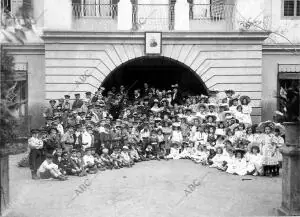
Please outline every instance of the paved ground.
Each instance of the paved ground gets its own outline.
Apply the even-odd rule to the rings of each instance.
[[[95,176],[91,175],[82,178],[72,177],[66,182],[44,180],[34,181],[30,179],[30,173],[28,169],[20,169],[15,166],[22,155],[17,156],[11,156],[10,162],[11,198],[9,214],[4,212],[5,216],[13,217],[88,217],[92,216],[99,217],[173,217],[226,216],[269,216],[275,215],[274,208],[280,207],[281,195],[281,178],[251,177],[242,177],[230,175],[205,167],[195,164],[189,160],[141,162],[132,168],[126,168],[119,170],[107,171],[99,173]],[[85,183],[89,186],[80,194],[79,186]],[[198,185],[194,191],[190,191],[188,186],[193,183]],[[246,178],[252,180],[242,180]],[[78,189],[77,196],[75,190]]]

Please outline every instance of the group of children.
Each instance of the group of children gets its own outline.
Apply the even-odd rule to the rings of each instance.
[[[60,99],[57,106],[55,100],[50,100],[50,106],[44,113],[46,124],[43,128],[32,130],[32,136],[28,142],[30,150],[29,157],[29,163],[33,179],[52,177],[61,180],[66,180],[69,175],[80,176],[110,169],[119,169],[123,167],[132,167],[136,162],[152,160],[189,159],[197,163],[221,170],[231,174],[244,175],[257,175],[278,176],[282,158],[279,149],[284,143],[284,127],[280,124],[269,121],[258,124],[252,124],[251,115],[250,97],[237,95],[233,90],[226,90],[225,92],[211,91],[207,95],[193,96],[182,96],[177,85],[173,85],[171,90],[157,90],[144,83],[144,88],[140,90],[135,90],[132,98],[121,85],[119,93],[115,87],[104,96],[105,89],[101,86],[94,96],[88,91],[83,101],[77,93],[75,100],[72,105],[67,94],[64,99]],[[23,165],[24,161],[19,164]]]

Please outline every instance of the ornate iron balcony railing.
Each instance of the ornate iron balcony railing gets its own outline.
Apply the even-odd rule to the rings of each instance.
[[[117,8],[118,8],[117,4],[72,4],[73,12],[73,16],[76,18],[86,17],[84,18],[90,17],[109,18],[113,18],[117,17],[117,12],[118,12]]]

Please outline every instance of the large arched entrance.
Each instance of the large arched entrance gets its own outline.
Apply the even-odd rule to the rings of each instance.
[[[167,57],[150,57],[146,56],[130,60],[124,63],[115,69],[106,77],[101,86],[105,87],[109,91],[113,86],[118,87],[123,84],[127,88],[131,87],[130,91],[142,87],[145,82],[152,86],[156,88],[163,89],[170,89],[172,84],[178,83],[181,91],[185,94],[207,94],[208,90],[206,86],[199,76],[191,69],[187,66],[182,63]]]

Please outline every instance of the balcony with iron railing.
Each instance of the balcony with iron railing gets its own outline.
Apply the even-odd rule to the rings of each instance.
[[[119,14],[120,8],[120,4],[86,4],[72,3],[72,29],[80,31],[90,30],[97,31],[116,31],[122,29],[122,25],[119,21],[130,20],[131,24],[130,31],[146,31],[150,30],[163,31],[176,31],[175,25],[176,15],[179,17],[188,16],[188,29],[191,31],[232,31],[233,27],[234,5],[232,4],[217,3],[213,4],[188,4],[188,8],[185,12],[185,14],[180,14],[175,4],[164,4],[160,3],[152,4],[134,4],[130,3],[130,13],[126,13],[126,17],[124,17],[124,13]]]

